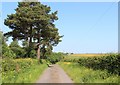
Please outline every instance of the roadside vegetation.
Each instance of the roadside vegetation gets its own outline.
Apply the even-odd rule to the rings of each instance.
[[[3,53],[0,56],[2,59],[2,61],[0,60],[2,64],[2,69],[0,72],[2,75],[2,83],[31,83],[31,82],[35,83],[36,80],[47,67],[47,63],[53,64],[59,61],[60,61],[62,53],[54,53],[52,52],[53,48],[53,46],[57,46],[62,40],[60,39],[64,36],[60,36],[58,29],[55,25],[54,22],[59,19],[58,18],[57,15],[57,11],[53,12],[50,7],[39,2],[38,1],[34,2],[29,2],[29,0],[24,0],[27,2],[18,2],[18,6],[15,10],[15,13],[8,14],[5,20],[4,21],[4,25],[6,25],[10,30],[9,32],[3,33],[4,32],[0,31],[0,44],[1,48],[0,50],[0,54]],[[7,42],[9,39],[10,36],[12,38],[12,42],[8,45]],[[1,84],[1,80],[0,82]]]
[[[46,63],[44,62],[45,63],[40,65],[36,59],[26,58],[24,59],[3,59],[2,62],[2,83],[34,83],[39,77],[47,67]]]
[[[35,83],[36,81],[47,67],[47,63],[52,64],[54,64],[62,59],[63,54],[61,53],[52,53],[44,55],[47,57],[40,59],[40,60],[39,62],[37,58],[36,60],[36,55],[35,53],[37,52],[34,52],[28,55],[31,57],[24,57],[24,55],[28,52],[23,49],[23,48],[19,46],[17,42],[13,43],[16,44],[11,47],[15,46],[14,47],[15,51],[10,48],[11,44],[8,46],[3,40],[2,48],[3,52],[2,50],[2,61],[0,61],[2,65],[2,71],[1,69],[2,79],[0,83]],[[18,49],[20,50],[17,50]],[[22,51],[23,50],[25,51]]]
[[[67,73],[73,80],[76,83],[116,83],[120,82],[118,81],[120,77],[119,78],[120,74],[120,70],[118,66],[120,63],[119,61],[120,55],[116,54],[110,54],[108,55],[99,57],[95,56],[97,57],[81,57],[77,58],[73,57],[71,58],[70,56],[66,56],[62,61],[58,63]]]

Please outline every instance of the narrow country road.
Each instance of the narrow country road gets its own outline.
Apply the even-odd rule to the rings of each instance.
[[[40,77],[38,81],[35,83],[73,83],[73,82],[64,71],[59,65],[55,64],[56,65],[52,65],[54,66],[52,67],[47,68],[44,72]]]

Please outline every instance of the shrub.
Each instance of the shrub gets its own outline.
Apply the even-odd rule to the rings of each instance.
[[[15,58],[16,56],[16,54],[5,44],[3,44],[2,47],[2,58],[7,58],[5,57],[11,58]]]
[[[91,68],[97,70],[97,69],[106,70],[110,73],[112,73],[120,75],[119,71],[120,73],[120,70],[118,66],[120,63],[119,58],[120,60],[120,55],[114,55],[116,54],[112,55],[114,54],[106,56],[101,57],[97,57],[89,58],[91,57],[87,58],[80,58],[78,62],[80,65],[85,66],[89,68]]]
[[[27,58],[21,59],[11,59],[7,58],[9,59],[3,59],[2,62],[2,82],[5,83],[22,83],[26,82],[29,83],[34,81],[35,83],[35,81],[40,75],[47,66],[46,64],[42,64],[38,64],[38,60],[36,59]],[[45,61],[43,62],[45,63]]]
[[[29,47],[25,47],[21,49],[24,49],[23,56],[24,58],[28,58],[26,57],[31,58],[35,58],[36,56],[36,52],[33,48]]]
[[[61,53],[53,53],[47,57],[47,61],[48,60],[53,64],[54,64],[62,59],[63,59],[64,55]]]

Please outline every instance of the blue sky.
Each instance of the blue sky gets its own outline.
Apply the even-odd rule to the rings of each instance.
[[[104,2],[44,2],[43,4],[49,5],[51,7],[52,11],[58,11],[58,14],[59,20],[55,22],[56,26],[59,30],[60,34],[64,36],[61,43],[59,43],[57,47],[56,48],[55,46],[53,51],[59,52],[57,51],[64,52],[83,53],[100,53],[117,52],[118,50],[118,8],[117,3],[111,2],[112,3]],[[5,17],[6,19],[7,14],[15,13],[14,9],[17,7],[17,2],[5,2],[3,3],[2,4],[2,24],[3,24]],[[2,28],[3,32],[8,32],[9,30],[6,26],[2,25]],[[10,43],[11,40],[10,39],[8,43]]]

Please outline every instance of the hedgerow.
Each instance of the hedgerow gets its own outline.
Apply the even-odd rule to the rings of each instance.
[[[80,58],[78,62],[81,66],[83,66],[94,69],[95,70],[99,69],[102,70],[107,70],[109,73],[116,74],[120,75],[120,68],[119,67],[120,63],[119,59],[120,61],[120,55],[119,55],[113,54],[115,55],[104,56],[100,57],[96,57],[90,58],[91,57],[85,58]]]

